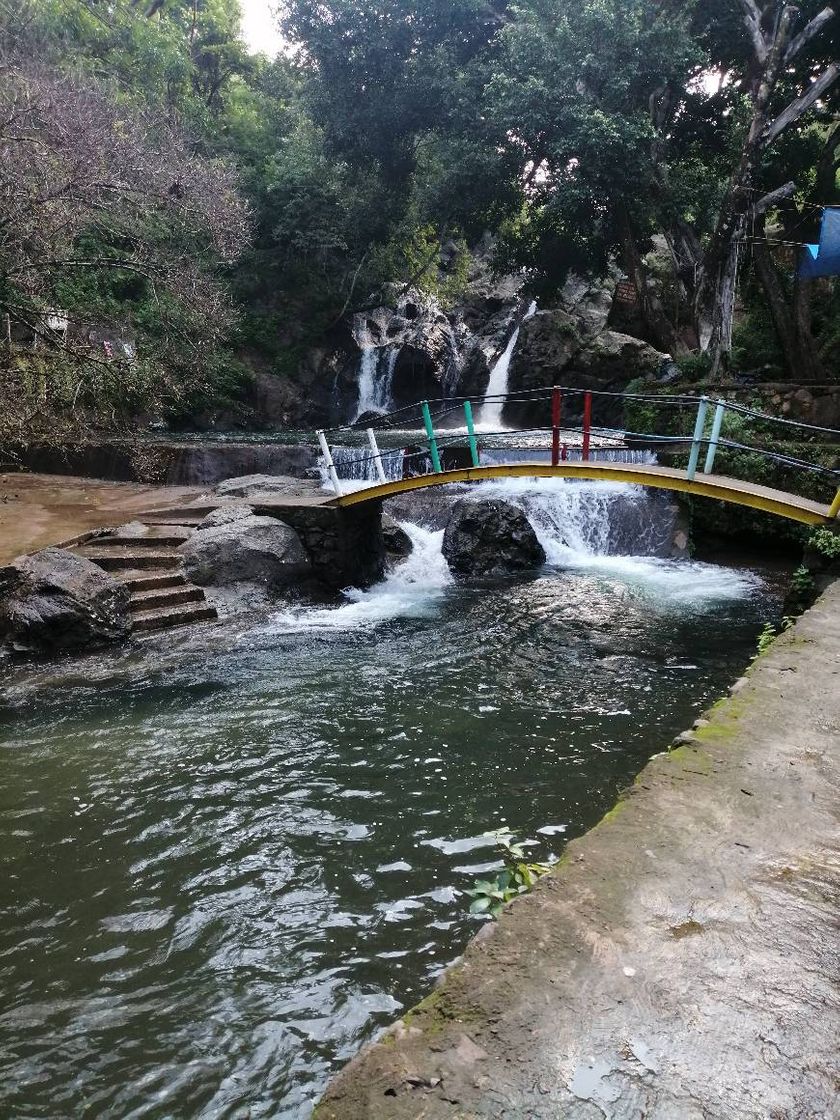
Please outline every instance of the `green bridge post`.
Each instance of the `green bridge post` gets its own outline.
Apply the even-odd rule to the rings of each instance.
[[[474,467],[480,467],[480,461],[474,427],[472,407],[470,400],[464,401],[464,410],[472,463]]]
[[[442,473],[442,468],[435,435],[428,401],[422,401],[422,411],[425,428],[429,443],[430,452],[433,468],[436,473]]]
[[[699,459],[700,450],[705,428],[705,424],[708,405],[708,399],[701,395],[687,470],[687,477],[689,481],[693,481],[695,477]]]

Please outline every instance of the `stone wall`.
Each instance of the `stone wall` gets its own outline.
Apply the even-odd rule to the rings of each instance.
[[[368,587],[380,580],[385,573],[385,547],[382,528],[382,502],[370,502],[347,508],[323,506],[290,505],[281,509],[276,506],[262,508],[258,502],[252,502],[255,513],[277,516],[297,531],[311,560],[313,575],[326,586],[338,592],[349,586]]]
[[[173,441],[135,442],[124,440],[108,440],[75,445],[20,448],[16,452],[22,466],[32,472],[93,478],[122,482],[138,482],[160,485],[213,485],[227,478],[253,474],[284,475],[303,477],[316,465],[318,457],[314,447],[306,444],[181,442]]]

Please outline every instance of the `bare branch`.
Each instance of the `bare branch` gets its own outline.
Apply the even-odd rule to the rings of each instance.
[[[822,75],[814,81],[805,93],[794,101],[771,123],[767,127],[762,137],[762,144],[769,147],[786,129],[812,107],[815,103],[834,83],[840,75],[840,65],[833,62]]]
[[[817,15],[809,23],[792,41],[785,52],[784,61],[785,65],[791,62],[807,44],[822,28],[828,22],[834,18],[835,13],[831,7],[826,7]]]
[[[780,201],[794,194],[796,189],[795,183],[791,181],[782,186],[762,196],[755,204],[753,208],[756,215],[761,214],[776,205]]]
[[[761,11],[753,0],[739,0],[744,16],[744,23],[752,41],[756,57],[759,63],[763,65],[769,54],[770,46],[761,28]]]

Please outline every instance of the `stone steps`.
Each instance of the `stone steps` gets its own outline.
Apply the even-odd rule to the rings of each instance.
[[[145,571],[133,569],[113,571],[113,576],[127,585],[131,593],[160,589],[181,587],[187,585],[186,577],[179,571]]]
[[[202,588],[185,582],[182,586],[155,588],[131,593],[130,609],[133,615],[146,610],[197,602],[206,603],[205,596]]]
[[[142,549],[157,548],[176,548],[187,541],[192,533],[192,529],[185,526],[155,526],[149,528],[149,534],[141,536],[122,536],[115,534],[98,537],[87,542],[85,547],[92,548],[129,547]]]
[[[215,620],[219,618],[216,609],[206,601],[204,589],[188,582],[182,570],[182,561],[178,549],[192,534],[193,527],[182,522],[151,524],[144,516],[143,523],[147,531],[141,535],[121,536],[119,530],[87,541],[75,549],[77,553],[103,568],[127,586],[130,594],[129,611],[133,633],[142,634]],[[194,513],[196,524],[202,517]]]
[[[179,627],[199,622],[216,620],[218,616],[215,608],[205,602],[166,606],[158,608],[132,612],[132,629],[136,632],[142,632]]]
[[[78,554],[115,574],[123,569],[179,569],[181,562],[180,556],[174,551],[146,550],[126,547],[108,546],[93,547],[87,545],[76,550]]]
[[[163,528],[176,527],[194,528],[200,524],[206,515],[201,513],[195,514],[184,513],[180,515],[174,514],[168,514],[157,517],[153,514],[146,515],[145,523],[152,527],[159,527]]]
[[[218,508],[224,502],[216,502],[185,507],[175,507],[147,512],[142,515],[142,523],[152,526],[164,526],[173,525],[194,526],[200,523],[206,515]]]

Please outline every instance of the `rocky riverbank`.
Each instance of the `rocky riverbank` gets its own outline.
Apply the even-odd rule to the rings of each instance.
[[[835,981],[838,944],[835,909],[840,883],[836,854],[840,752],[840,581],[759,660],[747,677],[668,753],[655,758],[599,826],[569,846],[556,870],[478,935],[436,991],[345,1068],[316,1109],[317,1120],[483,1120],[525,1115],[538,1120],[648,1117],[652,1120],[763,1120],[768,1116],[834,1116],[840,1064],[836,1046],[840,1017]]]

